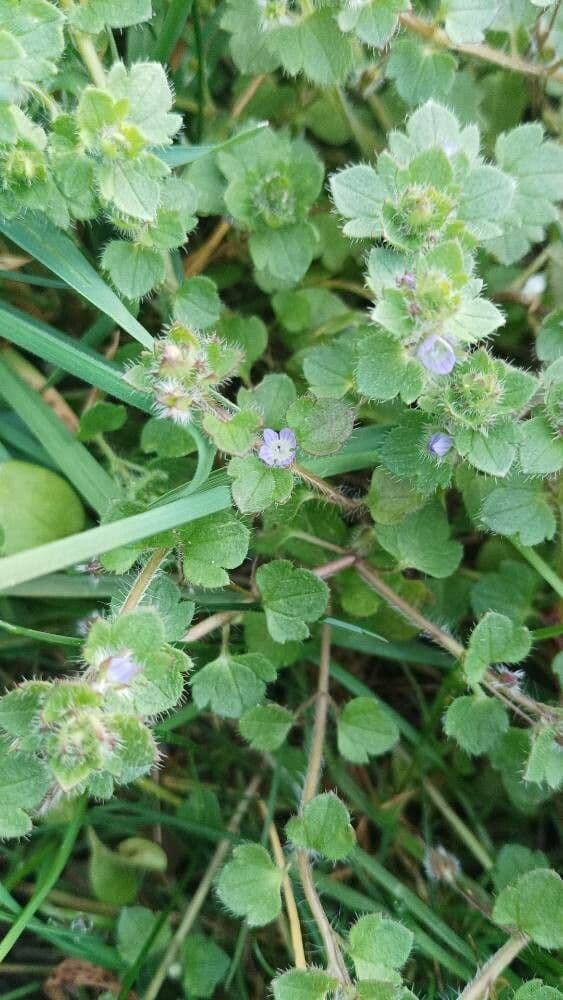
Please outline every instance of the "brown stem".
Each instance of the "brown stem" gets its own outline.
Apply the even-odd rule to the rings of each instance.
[[[243,111],[254,96],[266,78],[266,74],[262,74],[255,77],[237,100],[233,107],[231,115],[232,119],[236,119],[239,118]]]
[[[331,649],[331,626],[323,625],[321,631],[321,645],[314,725],[311,745],[301,802],[301,812],[317,793],[321,773],[329,698],[330,653]],[[328,972],[342,983],[348,985],[350,981],[344,960],[332,928],[319,898],[314,883],[310,861],[306,851],[300,849],[297,853],[298,868],[305,896],[322,938],[326,954]]]
[[[423,615],[415,608],[402,598],[383,581],[372,567],[361,558],[356,564],[357,571],[369,586],[383,597],[387,603],[396,609],[408,620],[430,636],[444,649],[458,660],[464,655],[465,650],[462,644],[458,642]]]
[[[224,220],[220,220],[208,238],[194,253],[189,255],[186,259],[184,270],[186,277],[190,277],[200,274],[205,268],[210,259],[223,240],[230,228],[230,223]]]
[[[182,638],[181,642],[196,642],[203,638],[214,631],[221,628],[227,624],[231,623],[239,616],[240,612],[229,612],[218,612],[200,621],[190,628]]]
[[[440,47],[449,49],[500,66],[506,70],[543,79],[553,79],[563,83],[563,70],[558,69],[531,62],[519,56],[506,53],[485,44],[455,44],[443,30],[418,17],[410,12],[405,12],[400,15],[400,21],[403,27],[422,38],[431,41]]]
[[[339,558],[321,566],[313,568],[311,572],[321,579],[328,579],[340,572],[356,564],[357,558],[354,553],[348,553]]]

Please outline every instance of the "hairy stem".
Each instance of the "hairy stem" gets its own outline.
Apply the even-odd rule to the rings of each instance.
[[[515,933],[505,943],[486,963],[479,971],[473,980],[469,983],[461,994],[458,1000],[478,1000],[487,995],[491,987],[524,947],[529,943],[526,936],[520,933]]]
[[[125,613],[130,611],[137,607],[158,570],[169,549],[164,547],[155,550],[137,577],[121,609],[121,613]]]
[[[356,567],[358,572],[368,585],[385,599],[387,603],[396,609],[409,621],[433,638],[435,642],[452,655],[455,659],[459,659],[463,656],[465,651],[463,645],[428,619],[401,597],[381,579],[374,569],[365,560],[357,560]]]

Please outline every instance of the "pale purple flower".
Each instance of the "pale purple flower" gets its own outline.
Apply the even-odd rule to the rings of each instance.
[[[455,366],[456,360],[455,354],[451,345],[446,339],[434,333],[428,337],[421,343],[416,352],[417,356],[426,369],[434,374],[441,375],[449,374]]]
[[[453,438],[448,434],[441,432],[436,432],[430,439],[428,443],[428,449],[429,453],[439,458],[443,458],[448,453],[452,446],[453,442]]]
[[[129,683],[138,673],[142,671],[143,667],[133,659],[132,652],[125,650],[119,653],[110,655],[105,661],[103,665],[105,667],[106,679],[114,683],[125,685]]]
[[[416,281],[414,276],[408,272],[404,272],[397,280],[397,284],[405,287],[410,290],[414,290],[416,286]]]
[[[294,461],[296,452],[297,444],[295,436],[293,432],[290,428],[282,428],[279,433],[271,429],[265,428],[263,436],[263,443],[259,451],[259,457],[266,464],[270,466],[281,468],[290,466]]]

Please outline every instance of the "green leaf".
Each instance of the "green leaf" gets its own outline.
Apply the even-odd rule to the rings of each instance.
[[[503,477],[509,472],[517,452],[518,433],[515,424],[511,421],[501,421],[494,425],[484,433],[476,430],[463,429],[455,435],[455,445],[458,452],[463,456],[476,468],[492,476]]]
[[[240,720],[240,730],[242,735],[251,745],[253,749],[264,751],[272,751],[278,749],[285,739],[293,723],[293,716],[285,707],[275,704],[269,704],[261,706],[257,706],[246,711]]]
[[[297,283],[305,274],[312,260],[315,246],[315,233],[308,221],[284,226],[278,229],[262,228],[251,234],[249,241],[249,248],[255,267],[270,274],[273,278],[290,285]]]
[[[273,979],[272,987],[275,1000],[325,1000],[329,991],[336,987],[337,981],[325,972],[318,969],[292,969]]]
[[[113,0],[87,0],[86,5],[82,5],[73,11],[73,22],[79,30],[94,34],[100,33],[106,26],[119,29],[145,22],[151,19],[152,15],[151,0],[121,0],[117,6]]]
[[[296,390],[293,380],[287,375],[283,373],[273,373],[267,375],[252,389],[241,388],[238,393],[237,398],[238,405],[245,409],[253,409],[259,412],[264,426],[278,431],[286,425],[286,414],[289,407],[296,399]]]
[[[540,415],[524,422],[521,428],[521,438],[519,452],[520,464],[523,472],[532,475],[547,475],[557,472],[563,465],[563,438],[557,435],[547,420]]]
[[[315,83],[324,86],[334,85],[344,80],[353,63],[353,50],[349,40],[341,31],[335,17],[335,5],[332,3],[308,13],[293,26],[273,28],[267,33],[267,43],[269,50],[277,56],[283,67],[291,76],[302,72]]]
[[[399,739],[399,730],[391,716],[375,699],[361,697],[353,699],[346,704],[338,720],[338,749],[342,756],[355,763],[367,763],[371,756],[379,756],[393,747]]]
[[[358,392],[370,399],[386,401],[394,398],[400,393],[406,401],[412,402],[424,387],[420,370],[420,365],[409,360],[400,342],[389,334],[379,331],[362,339],[359,346],[356,373],[356,384]]]
[[[249,926],[262,926],[277,918],[281,910],[280,890],[283,877],[283,873],[273,862],[267,850],[258,844],[246,844],[234,848],[232,860],[223,868],[217,884],[217,893],[222,903],[236,915],[245,918]]]
[[[111,240],[106,246],[101,259],[102,266],[109,274],[113,283],[128,299],[135,299],[142,298],[163,281],[165,276],[165,264],[161,253],[155,249],[123,240]]]
[[[239,718],[246,710],[255,706],[263,699],[267,681],[275,680],[276,672],[269,660],[259,653],[246,653],[238,656],[222,653],[218,658],[205,666],[192,678],[191,685],[195,704],[201,709],[208,705],[216,714],[229,718]]]
[[[2,799],[2,815],[0,821],[0,838],[21,837],[29,833],[32,825],[28,812],[38,807],[47,792],[49,784],[49,777],[46,768],[39,760],[10,751],[3,742],[0,746],[0,792]]]
[[[92,440],[100,433],[109,433],[119,429],[123,426],[127,418],[126,407],[98,400],[81,415],[78,433],[78,438],[82,441]]]
[[[451,41],[457,44],[478,43],[483,41],[485,30],[490,27],[497,13],[498,7],[496,0],[446,0],[444,7],[445,17],[445,29]]]
[[[543,321],[536,339],[535,347],[538,358],[542,361],[549,363],[555,361],[563,355],[563,308],[559,308],[550,313]]]
[[[7,237],[61,278],[68,285],[116,322],[122,328],[147,348],[152,346],[152,337],[131,314],[109,286],[96,272],[71,239],[46,219],[30,215],[15,222],[0,218],[0,230]]]
[[[559,789],[563,783],[563,757],[559,740],[560,735],[556,726],[544,726],[540,731],[535,733],[532,741],[532,745],[524,774],[524,779],[540,785],[546,785],[551,789],[555,791]]]
[[[398,525],[377,525],[377,539],[381,546],[396,558],[401,568],[413,567],[432,576],[440,578],[449,576],[458,566],[463,553],[462,545],[449,539],[450,529],[446,514],[437,500],[433,500],[420,510],[409,515]]]
[[[233,480],[231,488],[234,502],[242,513],[260,512],[266,509],[273,503],[285,503],[291,494],[293,487],[293,472],[289,469],[269,467],[257,457],[253,455],[242,458],[232,458],[226,470]]]
[[[303,371],[312,391],[317,397],[340,398],[353,388],[353,360],[348,346],[343,342],[335,342],[308,350],[303,360]]]
[[[326,609],[329,591],[326,583],[307,570],[295,567],[287,560],[276,560],[260,567],[256,575],[256,581],[262,600],[269,632],[276,642],[285,643],[291,640],[302,640],[307,638],[310,633],[306,623],[317,621]]]
[[[96,511],[104,512],[111,501],[119,496],[119,487],[59,418],[43,399],[41,395],[20,378],[4,360],[0,358],[0,392],[37,439],[42,443],[48,453],[77,490]],[[76,508],[74,504],[74,517],[70,519],[72,525],[77,525]]]
[[[550,140],[544,141],[544,132],[540,122],[529,122],[501,134],[497,140],[495,150],[497,162],[503,170],[509,174],[515,185],[515,192],[502,236],[489,242],[488,247],[503,263],[509,264],[521,258],[532,244],[542,239],[545,227],[556,219],[556,204],[563,197],[563,151],[558,144]]]
[[[128,965],[133,965],[139,958],[144,950],[145,943],[152,934],[156,924],[159,920],[161,914],[155,913],[143,906],[123,907],[119,915],[117,923],[117,950],[122,960]],[[160,929],[147,952],[146,957],[159,953],[167,946],[171,936],[170,926],[166,921]]]
[[[230,512],[226,511],[210,515],[181,530],[180,535],[184,556],[183,566],[185,577],[193,584],[210,588],[226,586],[230,580],[226,570],[238,567],[246,558],[250,536],[248,528]]]
[[[489,609],[509,617],[517,624],[524,621],[532,613],[533,599],[539,583],[538,575],[524,563],[513,560],[502,560],[497,572],[483,573],[471,589],[471,605],[476,617],[480,617]]]
[[[343,31],[352,31],[367,45],[380,49],[387,45],[398,25],[398,15],[409,8],[406,0],[368,0],[361,5],[350,5],[341,10],[338,16],[338,24]]]
[[[260,425],[260,416],[253,410],[243,410],[236,413],[227,420],[222,419],[211,413],[205,413],[202,421],[204,429],[210,436],[218,449],[228,454],[243,455],[251,449],[255,441]]]
[[[189,429],[170,420],[155,417],[148,420],[143,427],[141,435],[141,448],[145,453],[156,452],[160,458],[173,458],[182,457],[195,451],[197,446]]]
[[[347,809],[340,799],[333,793],[324,793],[317,796],[307,803],[299,817],[292,817],[285,826],[288,839],[297,847],[309,851],[314,851],[333,861],[339,860],[349,855],[356,843],[356,838]]]
[[[374,913],[363,916],[352,926],[349,935],[349,952],[353,960],[358,979],[386,979],[390,970],[400,969],[406,962],[411,951],[414,939],[413,933],[398,922]]]
[[[485,527],[494,532],[516,538],[523,545],[532,546],[553,537],[556,527],[554,514],[543,492],[541,482],[525,481],[521,479],[514,479],[492,489],[483,502],[480,513],[480,520]]]
[[[335,207],[343,218],[349,220],[344,227],[344,233],[351,237],[362,237],[379,236],[382,228],[382,204],[388,193],[385,185],[372,167],[366,164],[359,164],[347,168],[330,176],[330,188]]]
[[[339,450],[342,445],[351,435],[354,423],[354,411],[341,400],[317,399],[305,396],[298,399],[289,407],[286,414],[287,424],[295,433],[299,447],[313,455],[327,455]]]
[[[4,556],[8,556],[71,534],[82,529],[85,518],[85,512],[79,498],[66,481],[53,472],[42,467],[19,461],[0,462],[0,524],[3,534],[0,550]]]
[[[183,984],[186,995],[195,998],[208,998],[212,997],[217,986],[223,981],[230,966],[230,958],[220,946],[211,938],[202,934],[190,934],[184,943],[182,956],[183,962]]]
[[[477,755],[489,752],[508,729],[509,721],[505,707],[498,700],[478,695],[469,695],[456,698],[449,706],[444,719],[444,730],[447,736],[455,738],[461,748],[471,755]]]
[[[375,522],[381,524],[394,524],[399,523],[408,515],[422,506],[426,499],[417,492],[412,480],[394,477],[383,466],[374,470],[371,481],[370,489],[365,499],[366,503]]]
[[[554,987],[545,985],[540,979],[534,979],[523,984],[513,995],[513,1000],[561,1000],[562,995],[561,991]]]
[[[446,98],[453,84],[457,66],[456,60],[450,53],[438,51],[426,46],[411,38],[400,38],[393,46],[386,70],[388,78],[393,80],[399,94],[407,104],[413,106],[424,102],[431,98],[438,100]]]
[[[515,663],[525,658],[530,651],[532,635],[526,627],[514,624],[507,616],[491,611],[484,616],[472,632],[464,660],[464,672],[469,684],[479,683],[490,665],[501,662]]]
[[[548,866],[547,858],[541,850],[532,850],[520,844],[504,844],[498,853],[493,871],[494,886],[498,892],[521,875],[538,868],[544,868]]]
[[[548,869],[536,869],[519,877],[514,884],[509,885],[500,892],[493,909],[493,919],[498,925],[514,927],[526,934],[537,944],[544,948],[554,949],[563,947],[563,882],[555,871]]]
[[[202,276],[197,276],[184,280],[175,296],[173,309],[175,320],[189,327],[198,330],[205,330],[215,325],[219,318],[221,310],[221,303],[215,283],[209,278]]]

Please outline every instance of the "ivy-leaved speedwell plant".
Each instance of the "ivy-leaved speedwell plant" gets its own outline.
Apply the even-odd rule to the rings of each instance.
[[[515,1000],[557,1000],[563,890],[557,872],[557,794],[563,781],[563,723],[560,705],[563,297],[561,263],[563,25],[559,3],[447,0],[436,8],[403,0],[84,0],[0,0],[0,253],[5,284],[0,362],[0,619],[6,692],[0,701],[0,833],[8,844],[2,959],[15,947],[25,975],[28,942],[48,941],[55,956],[45,995],[69,988],[111,996],[273,996],[278,1000],[406,1000],[456,989],[465,1000],[481,1000],[492,988]],[[30,901],[20,908],[19,884],[38,870]],[[91,935],[75,933],[85,914],[92,914]]]

